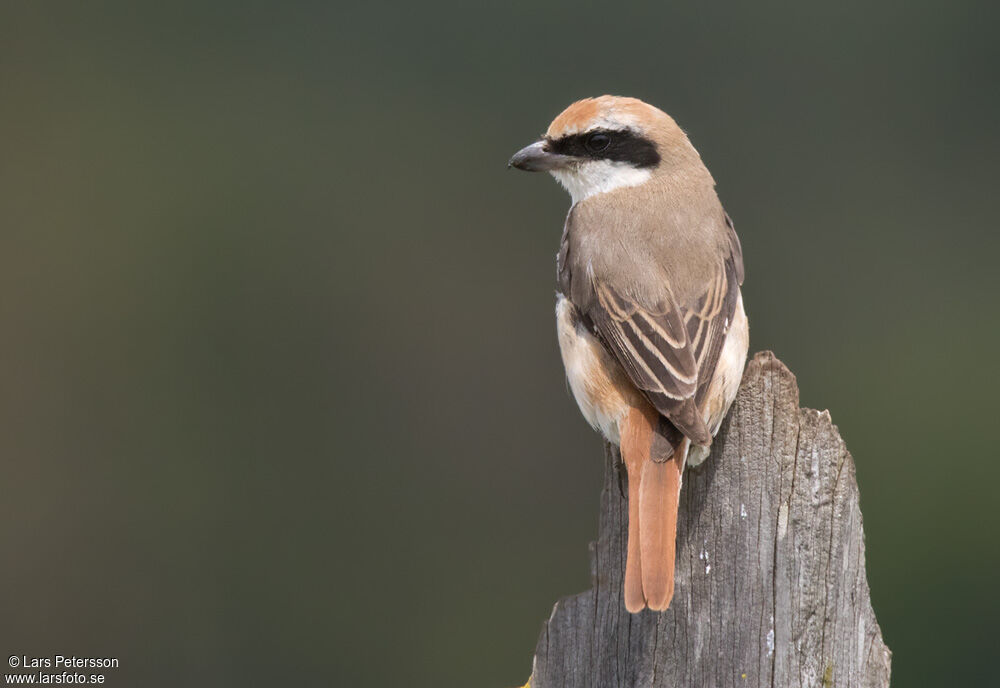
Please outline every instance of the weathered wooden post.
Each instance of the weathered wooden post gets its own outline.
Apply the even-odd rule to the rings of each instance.
[[[617,450],[608,447],[598,540],[591,545],[593,589],[558,602],[537,641],[531,688],[587,688],[766,686],[774,688],[888,687],[891,654],[885,645],[870,603],[865,567],[863,532],[854,464],[827,412],[801,409],[795,377],[771,352],[762,352],[749,361],[739,395],[704,464],[685,473],[680,510],[675,598],[667,612],[629,615],[622,600],[627,518],[627,501],[619,487]]]

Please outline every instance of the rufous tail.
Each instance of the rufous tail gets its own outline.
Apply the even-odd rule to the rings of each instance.
[[[643,465],[639,494],[640,554],[643,591],[647,605],[651,610],[660,611],[668,608],[674,593],[675,556],[679,497],[683,469],[689,442],[686,438],[675,449],[672,456],[664,461],[650,460]]]
[[[690,441],[685,438],[669,458],[651,456],[654,430],[658,422],[658,414],[652,409],[641,410],[633,408],[621,424],[621,450],[628,476],[628,539],[624,590],[625,606],[630,613],[637,613],[647,606],[656,612],[667,609],[673,596],[677,521],[682,473]]]

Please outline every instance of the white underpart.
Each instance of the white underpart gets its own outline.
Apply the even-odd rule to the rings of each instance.
[[[550,171],[556,180],[568,191],[574,204],[593,195],[610,191],[618,188],[642,185],[651,177],[651,170],[637,168],[626,162],[603,160],[592,160],[564,168]]]
[[[715,436],[738,391],[744,369],[748,347],[748,326],[740,292],[732,324],[727,321],[725,329],[726,337],[707,397],[721,402],[707,407],[704,419],[712,435]],[[697,466],[709,456],[710,448],[692,445],[688,455],[687,466]]]
[[[606,401],[591,396],[587,381],[600,377],[606,377],[610,368],[615,365],[601,343],[575,319],[575,308],[568,299],[559,293],[556,307],[558,340],[568,382],[582,414],[590,425],[601,432],[611,443],[620,444],[619,423],[629,407],[623,399],[610,397]]]

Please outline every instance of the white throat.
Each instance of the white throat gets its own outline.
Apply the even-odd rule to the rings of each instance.
[[[571,167],[550,171],[556,180],[568,191],[574,204],[588,197],[623,187],[639,186],[651,178],[651,170],[637,168],[627,163],[605,160],[593,160]]]

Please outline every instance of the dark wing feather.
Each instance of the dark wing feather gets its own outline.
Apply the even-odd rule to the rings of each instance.
[[[698,387],[699,371],[684,323],[683,312],[673,303],[663,304],[654,310],[645,308],[619,293],[611,286],[597,282],[593,285],[597,298],[586,314],[604,343],[619,362],[637,388],[642,391],[657,410],[671,421],[684,434],[697,443],[705,445],[711,443],[711,436],[695,406],[695,398]]]
[[[707,289],[694,303],[678,306],[672,298],[654,308],[644,307],[608,285],[594,279],[593,286],[595,297],[585,314],[604,343],[623,367],[631,380],[646,396],[656,409],[696,444],[706,446],[711,443],[711,435],[699,411],[714,373],[737,302],[742,264],[738,251],[732,251],[715,272]]]

